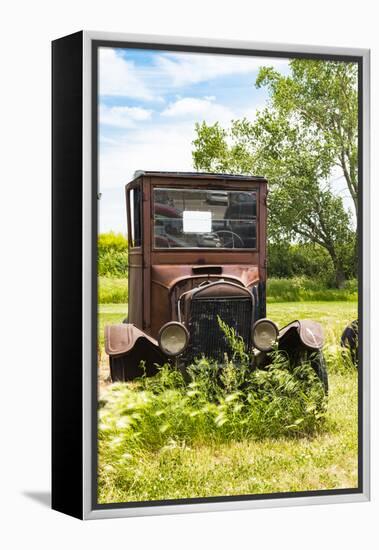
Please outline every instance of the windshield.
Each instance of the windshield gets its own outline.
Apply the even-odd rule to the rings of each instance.
[[[257,194],[256,190],[247,191],[229,190],[210,190],[188,189],[154,188],[154,238],[155,248],[220,248],[224,249],[243,248],[256,249],[256,198]]]

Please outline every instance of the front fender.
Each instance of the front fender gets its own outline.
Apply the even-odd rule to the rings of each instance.
[[[279,349],[295,348],[304,347],[307,349],[316,351],[321,350],[324,344],[324,333],[321,325],[313,320],[306,319],[304,320],[296,320],[290,323],[281,329],[280,328],[278,339],[278,345]]]
[[[115,325],[106,325],[104,330],[105,340],[105,350],[109,357],[111,376],[112,381],[129,381],[134,379],[143,375],[152,376],[156,374],[158,370],[158,366],[167,362],[167,358],[160,349],[157,341],[136,327],[132,324],[123,323]],[[142,361],[145,366],[140,366]]]
[[[299,357],[299,353],[305,351],[312,355],[321,350],[324,344],[324,335],[322,327],[319,323],[311,320],[295,320],[280,329],[277,342],[277,350],[285,352],[289,359],[296,362]],[[254,351],[254,364],[256,368],[265,368],[272,362],[270,352],[260,351]]]

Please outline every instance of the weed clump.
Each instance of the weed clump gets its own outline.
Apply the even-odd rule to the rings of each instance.
[[[149,378],[143,376],[131,383],[121,383],[113,384],[103,398],[99,414],[99,466],[103,480],[111,474],[110,470],[137,460],[146,453],[158,452],[167,447],[191,447],[241,441],[247,439],[261,440],[267,438],[313,436],[322,428],[326,410],[326,400],[322,384],[309,363],[305,362],[293,368],[289,364],[288,359],[275,349],[272,353],[272,361],[269,367],[263,370],[251,368],[250,357],[244,350],[243,343],[233,331],[223,328],[233,350],[232,355],[219,364],[205,357],[200,358],[187,368],[185,375],[169,363],[162,366],[156,376]]]

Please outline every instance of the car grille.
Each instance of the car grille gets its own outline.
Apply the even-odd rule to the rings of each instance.
[[[232,351],[218,322],[218,316],[229,326],[234,328],[238,335],[242,337],[248,349],[250,345],[252,318],[252,300],[248,297],[213,297],[211,298],[193,298],[191,304],[189,325],[190,339],[190,343],[186,355],[186,360],[190,361],[203,355],[214,359],[218,361],[222,361],[226,352],[230,356]]]

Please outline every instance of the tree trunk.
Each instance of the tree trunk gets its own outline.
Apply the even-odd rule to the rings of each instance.
[[[327,249],[331,257],[333,263],[334,271],[335,285],[338,289],[342,287],[346,280],[346,274],[341,261],[336,252],[333,246],[329,246]]]
[[[346,277],[343,269],[339,267],[336,267],[335,270],[335,282],[336,286],[338,289],[342,288],[346,280]]]

